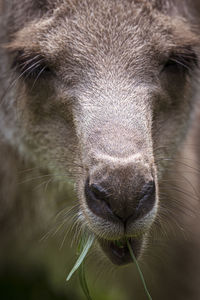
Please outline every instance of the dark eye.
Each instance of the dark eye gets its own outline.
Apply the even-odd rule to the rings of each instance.
[[[197,55],[193,52],[189,52],[185,53],[181,53],[171,54],[171,55],[168,60],[165,64],[162,71],[175,72],[181,72],[188,73],[194,69],[196,67],[198,67],[198,60]]]
[[[28,80],[31,79],[38,80],[39,78],[43,78],[48,76],[53,73],[52,72],[45,58],[40,54],[33,54],[35,55],[26,54],[22,51],[19,51],[15,57],[13,64],[13,68],[19,73],[19,76],[23,78]]]

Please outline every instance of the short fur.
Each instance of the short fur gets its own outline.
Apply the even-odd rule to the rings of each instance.
[[[24,188],[19,187],[18,183],[21,179],[20,171],[28,167],[48,170],[55,181],[60,176],[71,177],[75,181],[79,207],[77,218],[78,222],[101,238],[113,240],[124,236],[124,228],[108,222],[104,219],[93,214],[87,206],[84,194],[84,185],[89,175],[91,182],[100,182],[103,178],[109,186],[114,200],[113,208],[116,214],[120,214],[122,210],[132,210],[137,205],[133,202],[144,183],[154,178],[156,185],[156,201],[153,209],[147,217],[137,223],[130,223],[127,227],[127,236],[133,236],[139,232],[143,233],[143,245],[145,244],[149,231],[156,226],[163,215],[172,208],[171,214],[186,225],[185,214],[176,215],[179,209],[166,192],[170,179],[169,170],[173,170],[175,157],[181,148],[194,118],[194,108],[198,106],[198,71],[199,49],[198,23],[192,10],[185,1],[181,1],[181,8],[179,1],[84,0],[54,1],[50,0],[24,1],[14,0],[9,2],[1,1],[1,41],[0,58],[1,72],[0,76],[1,86],[0,126],[1,160],[0,173],[3,179],[0,183],[1,204],[3,208],[1,215],[7,229],[16,210],[16,200],[23,204],[27,189],[31,189],[32,182]],[[30,197],[37,204],[44,200],[44,194],[32,191]],[[180,68],[172,63],[171,58],[178,61]],[[179,205],[188,206],[179,199]],[[196,209],[197,203],[190,203]]]

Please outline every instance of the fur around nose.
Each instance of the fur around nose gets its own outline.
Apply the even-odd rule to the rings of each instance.
[[[148,179],[141,175],[135,174],[137,176],[132,177],[132,172],[125,172],[125,170],[115,170],[113,173],[98,179],[94,180],[90,180],[88,176],[85,185],[85,195],[87,204],[90,210],[96,215],[108,220],[113,221],[119,220],[126,224],[127,219],[133,222],[137,219],[143,217],[151,211],[154,206],[156,197],[155,194],[155,182],[152,177]],[[128,178],[128,174],[124,175],[126,173],[130,173]]]

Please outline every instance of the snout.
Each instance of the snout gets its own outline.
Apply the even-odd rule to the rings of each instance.
[[[125,227],[127,222],[133,222],[137,220],[137,219],[141,219],[151,211],[155,203],[155,181],[153,180],[147,182],[140,188],[141,190],[134,196],[134,191],[123,200],[123,193],[121,196],[121,193],[117,195],[117,191],[109,192],[110,188],[103,188],[101,184],[91,183],[88,177],[85,186],[85,195],[87,204],[91,211],[95,214],[100,217],[108,220],[112,222],[116,220],[122,222]],[[134,190],[134,182],[132,187]],[[126,189],[126,186],[123,188]],[[116,198],[120,197],[120,199]],[[109,183],[106,184],[109,185]]]
[[[129,263],[131,259],[127,246],[127,239],[129,239],[136,257],[140,255],[142,247],[144,243],[144,238],[147,234],[154,220],[157,209],[157,188],[155,172],[151,165],[139,163],[140,164],[132,164],[116,166],[102,165],[93,172],[91,170],[86,179],[84,186],[85,211],[90,229],[96,234],[102,249],[105,252],[112,262],[119,265]]]

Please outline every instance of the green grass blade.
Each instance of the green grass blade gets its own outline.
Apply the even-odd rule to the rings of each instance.
[[[88,239],[80,255],[71,271],[68,276],[66,280],[67,281],[69,281],[72,276],[77,269],[78,269],[85,258],[88,252],[94,241],[95,237],[92,235],[91,234],[88,238]]]
[[[83,291],[87,299],[88,300],[92,300],[91,296],[90,295],[86,279],[85,272],[84,263],[83,261],[79,269],[79,280]]]
[[[137,268],[142,282],[144,287],[145,292],[149,300],[152,300],[152,298],[148,290],[145,282],[144,277],[141,270],[136,258],[134,254],[129,241],[127,239],[127,245],[131,256]]]

